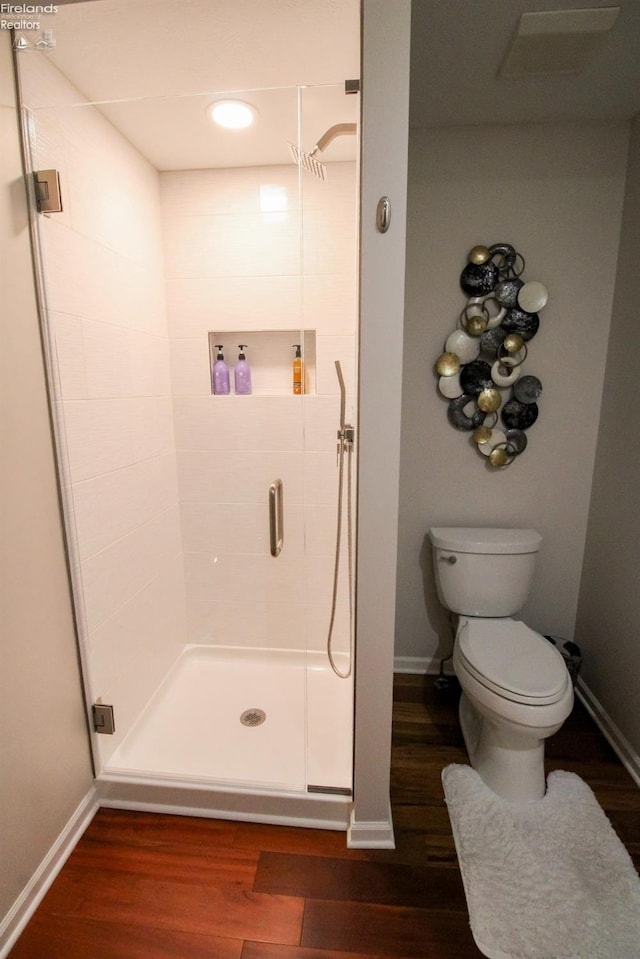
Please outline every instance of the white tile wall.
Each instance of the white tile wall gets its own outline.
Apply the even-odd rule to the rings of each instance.
[[[44,57],[31,57],[24,86],[33,106],[34,158],[38,165],[60,169],[64,214],[38,219],[45,268],[48,321],[53,333],[57,363],[57,382],[68,460],[66,497],[73,513],[75,581],[80,584],[80,621],[90,666],[91,694],[115,705],[117,737],[100,737],[105,761],[179,652],[186,638],[186,616],[173,425],[168,335],[165,304],[158,174],[93,106],[40,109],[45,93],[60,104],[81,103],[85,100]]]
[[[293,166],[161,174],[175,423],[185,556],[189,638],[193,642],[296,648],[309,641],[314,649],[323,649],[330,613],[338,480],[335,451],[339,415],[338,384],[334,360],[340,359],[349,394],[347,414],[354,423],[355,411],[357,302],[356,297],[356,204],[354,164],[331,164],[326,183],[303,177],[302,244],[297,199],[298,170]],[[314,332],[315,362],[308,375],[312,396],[286,396],[211,397],[207,333],[218,332],[232,374],[237,342],[223,331],[297,330],[303,324]],[[268,546],[268,486],[275,478],[283,479],[285,504],[285,547],[279,559],[270,558]],[[248,355],[255,383],[273,383],[273,358],[257,336]],[[260,214],[260,198],[276,201],[277,212]],[[342,553],[346,570],[346,536]],[[348,637],[348,623],[339,628]]]
[[[330,396],[304,396],[305,451],[335,451],[337,430],[340,424],[340,400],[338,395]],[[347,418],[353,422],[354,404],[352,393],[348,398],[346,409]]]
[[[304,276],[303,303],[303,320],[306,329],[316,329],[320,335],[335,335],[352,334],[356,337],[356,318],[358,314],[356,275],[355,268],[352,274],[330,274],[308,275]]]
[[[184,574],[181,556],[166,557],[158,566],[156,577],[111,614],[91,635],[90,664],[91,673],[101,677],[103,701],[114,704],[116,713],[116,734],[109,738],[109,754],[117,747],[132,724],[138,717],[140,700],[146,703],[176,660],[176,635],[184,636],[186,630],[184,588]]]
[[[160,514],[102,550],[86,559],[83,564],[83,579],[88,625],[90,633],[116,610],[127,603],[134,595],[156,578],[164,562],[178,553],[179,535],[179,517],[177,507],[173,507],[164,514]]]
[[[82,331],[83,318],[54,312],[49,310],[49,324],[55,336],[54,350],[56,359],[55,374],[56,395],[60,399],[68,399],[81,398],[87,396],[87,384]]]
[[[78,483],[73,487],[80,557],[85,559],[125,536],[154,517],[175,505],[176,475],[175,454],[172,452],[164,456],[140,461],[122,469],[100,474],[89,480]]]
[[[185,553],[185,572],[187,596],[199,603],[223,601],[238,605],[248,605],[274,602],[281,603],[295,603],[294,597],[304,596],[305,578],[304,566],[295,557],[288,559],[285,552],[276,560],[267,553],[217,553]],[[224,643],[224,639],[218,638],[218,642]]]
[[[320,651],[326,650],[328,639],[328,633],[330,622],[330,603],[326,601],[322,603],[310,604],[306,607],[305,614],[303,635],[306,649]],[[342,599],[337,605],[331,642],[332,652],[347,654],[350,648],[349,617],[349,609],[346,600]],[[341,589],[347,589],[344,584]],[[345,664],[341,664],[342,669]]]
[[[260,504],[232,503],[183,503],[181,512],[183,541],[185,552],[231,553],[263,555],[269,551],[269,531],[268,498],[265,494]],[[285,544],[282,555],[284,559],[294,558],[298,561],[303,561],[305,544],[304,529],[304,506],[289,502],[286,496]]]
[[[355,406],[354,399],[356,392],[356,351],[355,336],[353,332],[349,335],[337,336],[330,336],[318,335],[316,341],[317,356],[316,363],[316,393],[338,395],[340,391],[335,365],[336,359],[340,362],[343,376],[350,403],[352,414]]]
[[[133,460],[133,454],[129,418],[132,402],[128,399],[77,399],[65,401],[63,405],[70,470],[70,481],[76,482],[130,465]]]
[[[333,505],[337,504],[338,480],[338,464],[335,449],[331,451],[306,451],[304,458],[304,480],[305,502],[321,505]]]
[[[169,278],[166,285],[169,326],[172,337],[206,337],[210,330],[219,329],[237,330],[289,329],[300,328],[302,285],[299,275],[262,275],[241,277]]]
[[[207,334],[203,332],[200,336],[187,338],[174,338],[171,347],[171,373],[174,396],[193,396],[206,397],[211,395],[211,382],[208,339]]]
[[[275,479],[282,479],[288,504],[300,504],[304,502],[304,467],[302,459],[296,452],[284,451],[226,451],[223,458],[217,451],[183,451],[178,451],[178,472],[180,492],[182,502],[192,501],[205,503],[211,502],[264,503],[267,498],[269,486]]]
[[[178,450],[211,450],[219,452],[221,469],[227,452],[236,450],[273,451],[302,450],[304,441],[303,434],[303,405],[301,397],[257,396],[210,396],[204,397],[177,397],[174,404],[176,441]]]
[[[83,341],[86,385],[86,396],[90,398],[99,398],[131,396],[133,391],[131,369],[129,354],[129,335],[126,329],[103,322],[85,321],[83,325]]]

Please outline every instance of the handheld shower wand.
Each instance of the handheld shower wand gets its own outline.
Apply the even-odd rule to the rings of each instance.
[[[346,389],[341,367],[340,361],[336,360],[335,366],[340,388],[340,427],[337,434],[338,441],[353,443],[355,431],[352,425],[346,423]]]
[[[330,621],[327,640],[327,654],[333,671],[339,678],[346,679],[350,677],[353,666],[353,642],[354,638],[353,621],[353,559],[352,536],[352,499],[351,458],[354,440],[354,427],[346,423],[346,390],[340,362],[335,360],[335,366],[340,388],[340,426],[337,432],[337,448],[339,471],[335,561],[334,566],[333,589]],[[338,668],[332,650],[332,638],[336,611],[340,561],[341,534],[342,526],[344,457],[345,451],[348,457],[347,474],[347,525],[348,559],[349,643],[349,668],[344,672]]]
[[[346,389],[342,372],[340,361],[336,360],[335,362],[335,366],[340,388],[341,399],[340,402],[340,428],[342,431],[345,427],[346,395]]]

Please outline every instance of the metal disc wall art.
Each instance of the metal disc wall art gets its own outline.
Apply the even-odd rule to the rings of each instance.
[[[477,245],[469,252],[467,264],[461,274],[460,285],[468,300],[460,314],[456,328],[449,336],[436,363],[439,391],[448,401],[448,419],[457,430],[470,432],[477,450],[491,467],[503,468],[511,464],[527,447],[526,431],[537,421],[542,384],[535,375],[523,375],[523,366],[528,354],[528,345],[540,328],[539,313],[547,303],[548,291],[541,282],[523,280],[525,260],[509,243],[497,243],[490,246]]]

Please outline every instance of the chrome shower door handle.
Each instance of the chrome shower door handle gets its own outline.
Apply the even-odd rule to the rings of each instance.
[[[283,545],[283,482],[279,479],[270,484],[269,491],[269,518],[270,540],[270,552],[273,557],[279,556]]]

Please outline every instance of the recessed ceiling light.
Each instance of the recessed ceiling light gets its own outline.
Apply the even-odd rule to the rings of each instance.
[[[225,128],[232,129],[242,129],[248,127],[253,123],[256,111],[251,105],[239,100],[221,100],[211,104],[208,110],[213,121],[217,124]]]

